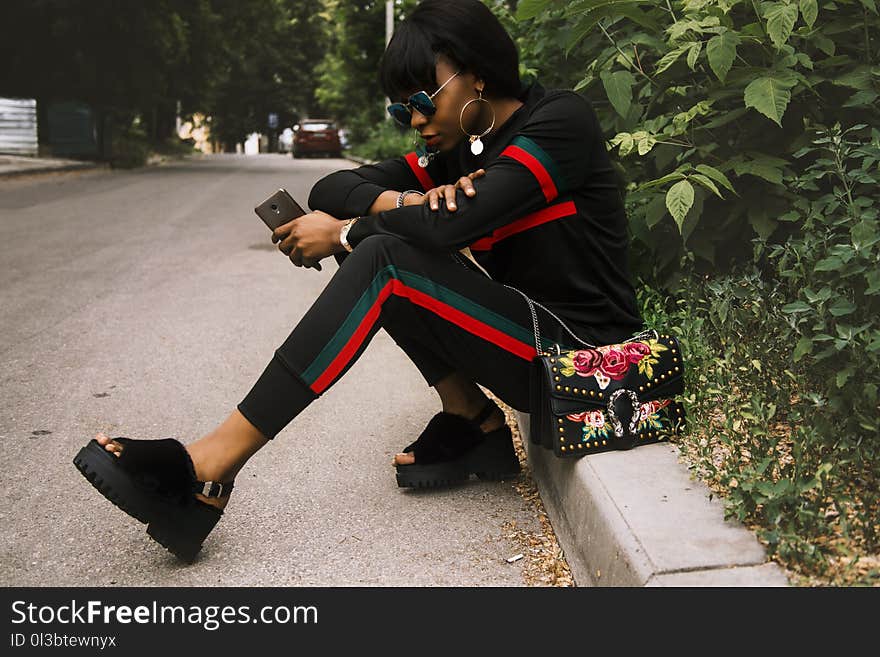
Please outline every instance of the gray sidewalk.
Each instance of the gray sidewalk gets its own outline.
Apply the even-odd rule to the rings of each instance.
[[[98,170],[107,168],[106,164],[94,162],[57,158],[45,158],[0,154],[0,179],[18,176],[53,172],[58,173],[72,171]]]

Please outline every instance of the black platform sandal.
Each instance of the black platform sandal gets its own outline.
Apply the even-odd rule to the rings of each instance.
[[[191,458],[181,442],[173,438],[158,440],[137,440],[121,437],[111,438],[125,447],[117,457],[94,439],[79,451],[73,462],[86,479],[105,497],[115,505],[139,521],[148,525],[147,534],[183,561],[191,563],[201,548],[203,542],[223,514],[222,510],[195,498],[196,493],[209,497],[222,497],[232,490],[233,482],[222,483],[197,481]]]
[[[400,464],[396,466],[397,486],[423,488],[450,485],[468,480],[472,473],[482,480],[499,480],[516,477],[520,471],[520,464],[513,445],[511,428],[506,425],[487,433],[483,433],[480,426],[498,406],[491,398],[477,417],[472,420],[445,412],[437,413],[430,421],[417,440],[403,449],[405,453],[412,452],[417,460],[412,464]]]

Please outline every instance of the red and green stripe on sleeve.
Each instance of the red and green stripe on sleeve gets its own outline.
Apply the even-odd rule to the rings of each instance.
[[[530,171],[537,181],[547,202],[551,202],[568,189],[563,176],[553,159],[534,141],[521,135],[517,135],[501,153],[501,157],[509,157],[523,165]]]

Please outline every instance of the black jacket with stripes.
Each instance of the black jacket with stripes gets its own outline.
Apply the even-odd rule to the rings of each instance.
[[[556,313],[579,337],[600,344],[616,342],[643,328],[627,266],[629,240],[625,210],[600,125],[588,100],[570,90],[545,90],[537,81],[524,86],[519,98],[524,104],[492,135],[484,140],[484,153],[474,157],[465,138],[452,153],[439,153],[425,169],[418,167],[416,153],[327,175],[313,186],[308,203],[313,210],[321,210],[338,218],[361,217],[347,235],[352,246],[371,234],[391,234],[426,249],[452,252],[468,245],[475,258],[495,280],[518,288]],[[441,184],[448,184],[482,167],[487,173],[474,181],[475,197],[469,197],[457,189],[455,211],[448,211],[444,203],[435,211],[424,203],[364,216],[382,191],[414,189],[426,190]]]

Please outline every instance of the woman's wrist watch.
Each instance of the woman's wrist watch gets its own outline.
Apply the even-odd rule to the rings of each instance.
[[[349,243],[347,239],[347,235],[351,228],[354,224],[360,217],[356,217],[347,220],[340,230],[340,242],[343,247],[348,252],[353,252],[353,247]]]
[[[396,207],[399,208],[403,207],[406,196],[412,194],[417,194],[420,196],[424,196],[424,194],[417,190],[407,190],[400,193],[397,199],[396,203]]]

